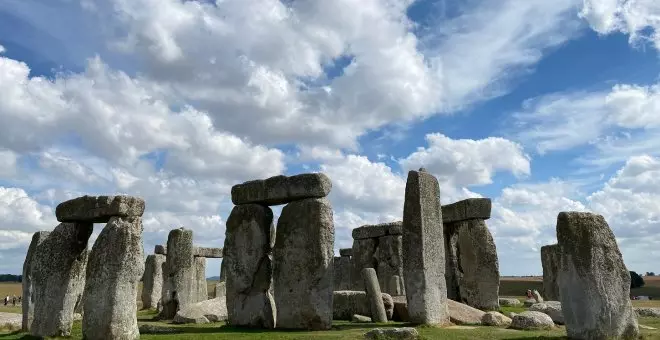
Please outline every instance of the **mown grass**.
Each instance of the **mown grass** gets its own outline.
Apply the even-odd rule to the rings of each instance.
[[[334,321],[332,330],[319,332],[276,330],[264,330],[237,328],[220,323],[201,325],[176,325],[152,320],[155,315],[155,311],[138,311],[138,320],[140,324],[148,324],[178,329],[179,333],[173,334],[142,334],[140,339],[215,339],[219,340],[228,339],[263,339],[286,340],[321,339],[363,339],[363,334],[375,327],[398,327],[411,326],[404,323],[392,322],[385,324],[355,324],[344,321]],[[543,331],[519,331],[505,328],[485,327],[451,327],[445,328],[423,327],[416,327],[424,339],[439,339],[462,340],[482,339],[487,340],[514,339],[566,339],[565,327],[557,327],[553,330]],[[517,281],[509,279],[502,281],[500,288],[503,296],[510,296],[525,300],[521,295],[528,289],[535,289],[536,281]],[[652,330],[641,329],[644,339],[660,339],[660,319],[648,318],[640,318],[638,323],[658,329]],[[0,340],[23,339],[33,339],[29,335],[16,330],[4,329],[0,326]],[[20,283],[0,284],[0,295],[12,291],[20,290]],[[660,307],[660,294],[658,300],[644,301],[633,301],[634,306],[655,307]],[[81,321],[74,323],[71,339],[82,339]],[[525,307],[502,307],[500,311],[505,314],[512,312],[519,313],[525,311]],[[20,313],[20,307],[8,307],[0,306],[0,311]],[[660,289],[660,280],[647,283],[649,289]],[[216,281],[208,281],[209,295],[213,294]],[[633,292],[637,295],[655,295]]]

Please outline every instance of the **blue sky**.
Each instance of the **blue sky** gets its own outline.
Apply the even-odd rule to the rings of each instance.
[[[6,0],[0,6],[0,172],[0,247],[0,272],[19,273],[32,232],[55,228],[54,207],[63,200],[85,194],[130,194],[144,197],[148,203],[144,221],[145,254],[151,253],[154,245],[165,242],[168,230],[181,226],[193,229],[199,246],[223,246],[224,224],[231,208],[230,187],[245,180],[320,170],[331,176],[336,233],[335,248],[351,246],[350,230],[362,225],[401,219],[406,172],[424,166],[440,179],[443,204],[479,195],[493,199],[493,217],[487,222],[496,240],[502,275],[541,274],[539,247],[556,241],[554,227],[559,211],[584,210],[604,215],[618,239],[624,259],[631,270],[655,272],[660,253],[654,247],[659,230],[660,168],[660,96],[656,10],[652,5],[617,0],[501,1],[371,1],[345,0],[334,2],[227,1],[83,0]],[[218,261],[209,261],[207,275],[218,275]]]

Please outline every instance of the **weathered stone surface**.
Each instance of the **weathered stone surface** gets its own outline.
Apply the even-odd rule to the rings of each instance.
[[[490,218],[492,201],[488,198],[470,198],[450,204],[442,206],[442,217],[443,223],[449,223],[463,221],[473,219],[477,219],[486,220]]]
[[[162,271],[162,267],[166,260],[166,256],[158,254],[153,255],[148,255],[145,261],[145,270],[143,276],[143,287],[141,296],[142,306],[143,309],[155,309],[162,296],[163,275]]]
[[[344,257],[348,257],[352,256],[353,253],[353,249],[351,248],[343,248],[339,250],[340,256]]]
[[[223,256],[223,249],[221,248],[198,247],[197,247],[193,247],[193,256],[195,257],[212,258],[222,258]]]
[[[420,339],[420,335],[416,329],[411,327],[404,327],[400,328],[376,328],[369,331],[365,334],[365,339],[370,340],[378,340],[382,339],[395,340],[415,340]]]
[[[533,299],[526,299],[523,303],[524,306],[526,307],[530,307],[535,304],[538,303],[537,300],[532,298]]]
[[[535,311],[526,311],[516,315],[512,319],[511,328],[515,329],[524,330],[534,330],[551,329],[554,327],[554,323],[551,318],[547,315],[543,313]]]
[[[139,333],[137,319],[137,308],[136,304],[139,281],[144,271],[142,236],[143,229],[141,217],[112,217],[97,238],[91,251],[87,268],[87,278],[83,297],[84,311],[82,326],[83,337],[90,340],[101,339],[139,339]]]
[[[335,291],[333,294],[333,319],[338,320],[349,320],[353,314],[367,315],[371,315],[371,309],[365,291]],[[393,297],[385,293],[381,293],[382,301],[388,320],[393,318],[394,304]]]
[[[450,320],[454,323],[460,325],[481,325],[482,319],[485,313],[480,310],[458,302],[448,299],[447,303],[450,315]]]
[[[228,313],[228,324],[235,326],[241,326],[267,328],[274,328],[276,311],[273,297],[270,291],[272,283],[272,263],[269,256],[270,250],[270,236],[273,213],[270,208],[256,204],[247,204],[234,207],[227,221],[226,234],[224,248],[223,266],[226,277],[226,297]]]
[[[557,301],[560,299],[559,294],[559,287],[557,281],[557,276],[560,264],[560,254],[559,245],[555,244],[551,245],[548,245],[541,247],[541,258],[543,273],[543,297],[548,300]]]
[[[490,312],[486,312],[482,318],[482,324],[488,326],[495,326],[499,327],[511,325],[512,319],[498,312],[492,311],[488,311]]]
[[[522,304],[519,299],[513,298],[499,298],[499,302],[500,306],[507,307],[517,307],[522,305]]]
[[[70,336],[75,305],[84,288],[87,262],[88,258],[87,244],[93,228],[92,223],[61,223],[36,247],[34,256],[32,260],[32,274],[34,311],[30,332],[34,336]]]
[[[456,222],[452,223],[444,223],[443,227],[445,256],[445,278],[447,294],[448,298],[455,301],[459,301],[461,300],[459,279],[462,275],[459,258],[458,241],[458,235],[457,230],[460,225],[460,222]]]
[[[359,239],[353,241],[352,250],[353,254],[351,258],[351,276],[352,284],[351,286],[353,290],[363,290],[364,288],[361,273],[362,269],[367,268],[377,268],[378,266],[375,256],[375,252],[378,244],[378,239]]]
[[[647,317],[660,318],[660,308],[644,307],[635,307],[634,310],[635,314],[639,317]]]
[[[393,311],[392,320],[394,321],[409,322],[409,316],[407,306],[407,301],[405,296],[392,296],[393,302]]]
[[[333,290],[348,290],[352,288],[351,275],[352,267],[350,258],[346,256],[341,256],[339,257],[334,257],[334,267],[333,271],[334,279],[334,286]]]
[[[529,307],[529,311],[537,311],[541,312],[550,316],[554,323],[562,325],[565,323],[561,306],[561,303],[557,301],[546,301],[544,302],[535,304]]]
[[[206,257],[194,257],[194,267],[195,273],[194,284],[193,288],[196,295],[196,302],[208,300],[208,288],[206,278]]]
[[[374,255],[377,263],[377,272],[381,289],[385,292],[392,295],[405,295],[405,287],[398,281],[392,281],[394,276],[401,278],[403,277],[402,248],[402,235],[389,235],[387,236],[383,236],[378,239],[378,244]]]
[[[284,207],[278,221],[276,243],[273,250],[274,266],[274,294],[277,307],[277,319],[278,327],[286,328],[322,330],[331,328],[333,309],[333,262],[334,233],[333,212],[330,202],[325,198],[320,199],[307,199],[290,203]]]
[[[498,258],[495,244],[491,234],[483,220],[470,220],[457,223],[457,232],[458,236],[457,241],[459,252],[459,271],[458,276],[460,296],[460,300],[470,306],[483,310],[499,310],[499,279],[500,281]]]
[[[613,233],[602,216],[584,212],[560,212],[557,218],[557,237],[560,250],[561,263],[558,278],[561,303],[568,337],[586,339],[617,338],[633,338],[639,334],[638,324],[630,300],[630,274],[624,263]]]
[[[374,269],[372,268],[364,268],[362,271],[362,277],[364,281],[365,289],[367,298],[370,308],[371,312],[370,314],[372,319],[376,322],[387,322],[387,316],[383,304],[382,299],[382,295],[380,290],[380,286],[378,282],[378,278]]]
[[[204,323],[224,321],[227,320],[228,312],[225,297],[219,298],[211,299],[191,304],[179,310],[173,319],[173,323],[177,324],[198,323]]]
[[[156,245],[154,249],[154,254],[165,255],[167,255],[167,247],[163,245]]]
[[[27,252],[22,271],[22,331],[29,331],[34,317],[34,305],[36,302],[34,292],[35,286],[33,268],[34,266],[37,249],[48,236],[51,233],[48,231],[40,231],[33,234],[32,239]]]
[[[354,314],[351,319],[352,322],[359,323],[371,323],[372,321],[373,320],[369,317],[361,315],[355,314]]]
[[[256,180],[246,182],[233,186],[231,190],[232,202],[236,205],[255,203],[269,205],[277,205],[310,198],[321,198],[325,197],[330,193],[332,186],[331,180],[324,173],[308,173],[288,177],[286,176],[276,176],[263,180]]]
[[[218,282],[215,286],[214,295],[215,298],[224,298],[226,295],[226,282],[220,281],[222,282]]]
[[[354,240],[360,239],[377,238],[387,235],[402,235],[402,221],[397,221],[393,222],[384,223],[373,225],[366,225],[356,228],[352,230],[352,236]]]
[[[409,171],[406,185],[403,218],[403,256],[404,278],[409,313],[411,322],[423,324],[443,325],[449,323],[449,312],[447,308],[447,297],[445,277],[444,239],[441,213],[439,184],[435,177],[424,171]]]
[[[144,213],[145,207],[145,203],[142,198],[122,195],[116,196],[87,196],[87,195],[60,203],[56,208],[56,216],[58,221],[63,222],[79,222],[102,223],[107,223],[111,217],[139,217]]]
[[[193,253],[193,234],[192,230],[181,228],[170,230],[168,235],[166,260],[163,272],[164,277],[161,300],[163,310],[159,314],[160,319],[172,319],[178,310],[190,304],[198,302],[199,297],[197,293],[197,273]]]
[[[160,326],[149,324],[143,324],[139,326],[139,332],[141,335],[152,334],[172,334],[181,333],[182,331],[183,330],[177,328]]]

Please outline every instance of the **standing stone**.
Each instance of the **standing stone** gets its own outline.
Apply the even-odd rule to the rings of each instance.
[[[558,282],[557,281],[557,275],[559,270],[560,258],[559,246],[555,244],[553,245],[548,245],[541,247],[541,257],[543,273],[543,296],[546,300],[553,301],[560,301]]]
[[[459,279],[460,296],[466,305],[482,310],[499,310],[499,280],[500,280],[498,259],[495,244],[491,234],[483,220],[470,220],[459,222],[457,243],[460,250],[460,267],[463,273]]]
[[[568,338],[583,339],[633,339],[639,335],[638,323],[630,299],[630,274],[624,263],[613,233],[604,218],[600,215],[584,212],[560,212],[557,218],[557,235],[561,261],[558,281],[560,290],[561,306],[565,321]]]
[[[158,254],[153,255],[148,255],[145,262],[145,271],[143,277],[143,288],[141,296],[142,304],[143,309],[156,309],[159,301],[160,301],[162,293],[163,277],[162,267],[164,262],[166,261],[166,256]]]
[[[352,287],[351,276],[352,267],[351,260],[349,256],[342,256],[334,258],[335,263],[333,271],[334,277],[335,278],[334,285],[334,291],[343,290],[347,290]]]
[[[375,322],[387,322],[387,317],[385,309],[383,304],[381,291],[376,272],[373,268],[364,268],[362,272],[362,276],[364,281],[365,289],[369,303],[371,311],[371,319]]]
[[[268,207],[256,204],[236,205],[232,210],[226,224],[226,234],[224,246],[224,256],[222,266],[226,279],[226,299],[229,325],[266,328],[274,328],[276,311],[273,297],[269,291],[272,284],[272,264],[269,256],[270,250],[270,232],[273,219],[273,211]]]
[[[403,258],[404,276],[409,313],[411,322],[421,324],[444,325],[449,323],[449,312],[447,306],[447,298],[445,276],[444,240],[438,179],[420,168],[420,171],[409,171],[406,185],[403,218]]]
[[[194,257],[195,277],[195,285],[194,289],[197,296],[195,301],[198,302],[208,300],[208,288],[206,280],[206,257]]]
[[[401,280],[399,275],[392,275],[390,279],[389,285],[390,289],[394,292],[390,293],[393,296],[400,296],[405,295],[402,291],[402,287]]]
[[[378,244],[377,239],[367,238],[365,239],[354,239],[352,247],[351,270],[351,278],[353,290],[362,290],[364,285],[361,274],[362,269],[367,268],[377,268],[378,266],[376,258],[374,257]]]
[[[198,301],[196,278],[196,272],[194,264],[193,251],[193,231],[182,228],[171,230],[168,235],[167,248],[167,253],[164,274],[165,275],[163,284],[161,301],[163,310],[158,316],[163,319],[173,319],[178,310]]]
[[[378,278],[380,282],[380,286],[383,291],[391,295],[405,295],[405,290],[401,291],[403,287],[401,287],[397,281],[393,287],[392,285],[392,276],[403,277],[402,250],[402,235],[389,235],[387,236],[378,237],[378,245],[375,254],[377,262],[377,270]]]
[[[34,259],[38,248],[48,236],[51,232],[47,231],[40,231],[33,234],[32,240],[28,249],[26,257],[24,262],[22,274],[22,330],[26,332],[30,330],[34,315],[34,307],[36,300],[34,294],[34,277],[33,268],[35,261]]]
[[[94,225],[90,223],[61,223],[41,242],[37,248],[33,259],[32,268],[34,295],[34,318],[30,327],[30,333],[34,336],[42,337],[47,336],[70,336],[76,302],[85,285],[85,273],[88,257],[87,244]]]
[[[82,326],[83,338],[91,340],[102,339],[139,339],[136,303],[139,281],[144,271],[142,236],[143,227],[141,217],[113,217],[103,229],[96,240],[91,252],[87,269],[87,277],[83,299],[84,311]]]
[[[334,233],[333,214],[331,204],[325,197],[321,199],[307,199],[290,203],[284,207],[278,221],[276,243],[273,251],[274,261],[274,293],[277,306],[277,319],[278,327],[296,329],[324,330],[331,328],[333,311],[333,262]]]
[[[462,301],[460,293],[460,284],[459,282],[462,275],[461,272],[462,270],[460,266],[458,243],[458,235],[457,230],[460,224],[456,222],[444,222],[444,231],[445,259],[446,257],[445,266],[445,277],[447,293],[448,298],[455,301]]]

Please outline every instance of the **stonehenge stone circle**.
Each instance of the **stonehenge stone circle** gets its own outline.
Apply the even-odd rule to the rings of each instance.
[[[445,276],[445,259],[443,225],[442,214],[440,202],[440,191],[437,179],[423,169],[419,171],[409,171],[406,183],[402,230],[403,264],[404,278],[410,321],[419,324],[444,325],[449,323],[449,313],[447,305],[447,296]]]
[[[333,306],[333,269],[334,225],[332,208],[328,198],[310,198],[288,203],[283,209],[278,221],[275,246],[273,250],[274,268],[273,276],[274,282],[274,293],[277,309],[277,326],[283,328],[321,330],[330,329],[332,324]]]
[[[232,187],[231,192],[232,202],[236,205],[254,203],[268,205],[278,205],[309,198],[322,198],[328,195],[332,187],[330,179],[324,173],[308,173],[288,177],[286,176],[276,176],[263,180],[255,180],[236,185]]]
[[[79,222],[102,223],[107,223],[111,217],[129,217],[142,216],[145,209],[145,203],[143,199],[136,197],[120,195],[121,196],[87,196],[87,195],[60,203],[56,208],[56,217],[59,222]]]
[[[364,268],[362,271],[362,275],[364,282],[365,289],[370,307],[371,313],[371,319],[376,322],[387,322],[387,317],[384,306],[382,301],[382,297],[378,280],[375,269],[371,268]]]
[[[546,300],[555,301],[559,301],[560,299],[557,279],[560,263],[560,252],[559,245],[555,244],[551,245],[548,245],[541,247],[541,258],[543,274],[543,296]]]
[[[405,288],[402,283],[403,272],[402,253],[402,221],[362,226],[353,230],[352,235],[354,239],[353,244],[351,262],[351,276],[353,281],[352,288],[358,290],[362,289],[363,285],[361,278],[361,272],[363,268],[373,268],[376,270],[381,290],[392,295],[405,295]],[[399,282],[392,281],[394,276],[399,277]]]
[[[578,339],[633,339],[639,335],[638,323],[630,299],[630,274],[624,263],[613,233],[602,215],[584,212],[559,212],[557,219],[556,233],[560,250],[560,266],[558,278],[560,293],[561,305],[568,337]]]
[[[445,250],[446,262],[445,275],[448,297],[453,300],[462,302],[472,307],[484,310],[499,310],[499,266],[495,242],[485,222],[490,216],[491,200],[487,198],[471,198],[442,206],[442,216],[444,224]]]
[[[111,217],[97,238],[91,251],[87,268],[87,276],[83,298],[84,312],[82,325],[84,338],[92,340],[99,339],[139,339],[136,309],[138,285],[144,271],[144,264],[142,234],[143,229],[141,216],[129,216],[127,217]]]
[[[73,322],[73,316],[76,303],[83,291],[85,284],[85,279],[88,256],[87,244],[93,228],[93,223],[61,223],[37,246],[32,262],[32,275],[34,307],[33,318],[30,328],[31,335],[39,337],[52,336],[69,336]]]
[[[273,297],[270,292],[272,281],[272,264],[269,256],[270,250],[270,229],[273,219],[273,212],[269,207],[256,204],[236,205],[232,210],[226,222],[226,234],[224,246],[224,256],[222,266],[222,271],[226,276],[226,300],[229,325],[268,328],[274,328],[276,312]]]
[[[153,255],[148,255],[145,261],[145,270],[143,276],[143,288],[141,296],[142,305],[143,309],[156,309],[159,301],[160,301],[162,293],[163,277],[162,267],[166,260],[166,256],[159,254],[155,254]]]
[[[22,271],[22,331],[29,331],[34,317],[34,306],[36,302],[34,294],[35,284],[34,280],[33,267],[35,260],[34,260],[37,250],[37,249],[50,233],[49,231],[40,231],[33,234],[32,239],[27,252]]]

